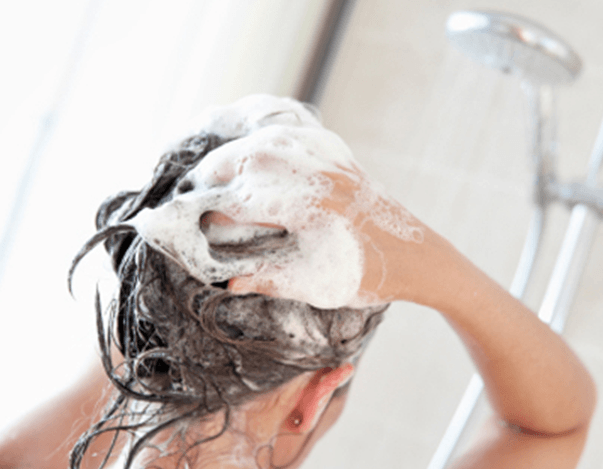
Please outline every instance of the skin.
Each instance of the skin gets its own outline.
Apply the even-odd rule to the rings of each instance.
[[[91,367],[90,372],[75,386],[50,401],[3,434],[0,443],[0,467],[9,469],[16,468],[37,468],[44,469],[68,467],[69,452],[79,437],[100,415],[111,389],[100,363]],[[98,467],[103,458],[110,443],[110,436],[99,438],[89,450],[90,456],[82,468]]]
[[[484,379],[488,396],[497,415],[473,449],[453,464],[455,468],[574,468],[579,460],[596,402],[596,391],[591,376],[565,342],[526,308],[475,266],[442,237],[416,219],[412,223],[423,231],[422,242],[403,241],[372,222],[370,209],[364,212],[348,211],[366,177],[359,169],[326,174],[333,182],[333,191],[321,204],[324,209],[338,214],[357,213],[350,221],[362,246],[365,258],[364,273],[357,296],[367,304],[395,301],[410,301],[430,307],[442,314],[460,336]],[[315,442],[335,423],[345,404],[345,396],[333,397],[335,390],[353,375],[353,365],[345,364],[338,368],[304,373],[273,392],[260,396],[236,410],[233,420],[233,432],[203,446],[194,467],[215,468],[253,467],[256,461],[264,468],[293,461],[289,467],[298,467]],[[47,456],[54,443],[30,452],[39,437],[62,442],[72,416],[56,422],[57,412],[50,410],[22,425],[0,448],[0,466],[10,468],[65,467],[66,455],[54,452],[51,461]],[[251,276],[232,279],[228,288],[239,293],[256,292],[279,297],[279,286]],[[95,375],[82,386],[53,408],[88,402],[92,409],[103,379]],[[178,458],[161,456],[149,449],[141,457],[139,467],[174,468]],[[244,462],[232,460],[233,449],[239,441],[237,431],[245,434],[250,445],[257,450],[254,460]],[[393,218],[407,216],[405,209],[395,201],[382,196],[381,201]],[[188,436],[192,438],[219,424],[220,416],[190,427]],[[215,212],[208,222],[227,224],[236,221]],[[306,301],[311,302],[313,292],[306,292]],[[89,391],[93,397],[81,397]]]

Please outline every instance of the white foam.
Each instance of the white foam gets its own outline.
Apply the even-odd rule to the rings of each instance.
[[[311,106],[300,102],[291,98],[274,96],[265,94],[257,94],[245,97],[229,105],[223,106],[211,106],[205,109],[192,123],[190,131],[185,137],[200,130],[204,132],[220,135],[229,138],[238,138],[249,134],[262,127],[269,125],[276,124],[311,127],[322,127],[317,110]]]
[[[171,257],[202,282],[210,283],[252,273],[259,281],[277,284],[279,296],[306,302],[323,309],[362,304],[358,292],[363,273],[363,252],[349,221],[354,219],[355,213],[339,214],[321,208],[320,202],[332,192],[334,182],[323,173],[344,173],[362,188],[355,193],[358,199],[349,209],[355,212],[374,213],[373,222],[403,239],[417,239],[416,231],[405,218],[393,220],[386,206],[379,211],[379,197],[366,178],[361,175],[349,149],[337,135],[321,126],[314,113],[295,100],[262,95],[246,98],[230,106],[210,109],[200,120],[203,132],[238,138],[210,152],[185,178],[192,183],[193,191],[175,195],[172,200],[157,208],[144,210],[131,221],[147,242]],[[216,260],[212,255],[209,242],[247,240],[260,233],[251,226],[258,223],[281,226],[296,237],[296,250],[233,260]],[[200,216],[208,211],[219,211],[237,221],[239,228],[200,230]]]

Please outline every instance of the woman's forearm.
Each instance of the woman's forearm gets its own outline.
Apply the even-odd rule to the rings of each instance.
[[[489,397],[495,410],[508,422],[529,431],[546,434],[557,434],[571,431],[588,424],[594,408],[596,397],[595,387],[589,373],[564,341],[520,302],[514,298],[469,261],[443,239],[433,239],[428,246],[429,253],[425,254],[426,272],[432,271],[429,281],[432,286],[417,290],[415,301],[437,309],[448,321],[464,341],[484,380]],[[430,232],[428,236],[438,236]]]

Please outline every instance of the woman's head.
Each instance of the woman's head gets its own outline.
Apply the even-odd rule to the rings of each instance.
[[[187,189],[186,177],[207,154],[283,114],[285,119],[314,120],[313,114],[296,101],[268,98],[273,109],[263,109],[264,115],[247,100],[242,108],[232,107],[214,111],[205,121],[201,131],[187,138],[161,158],[151,180],[141,191],[120,193],[104,202],[97,215],[97,233],[75,258],[74,265],[94,246],[103,240],[119,282],[118,293],[105,314],[97,301],[99,335],[105,368],[118,391],[118,396],[104,418],[81,439],[73,454],[74,464],[80,459],[92,437],[110,427],[130,428],[135,436],[130,459],[164,427],[176,427],[220,413],[224,416],[222,433],[228,428],[231,411],[273,391],[309,371],[339,368],[358,357],[369,335],[380,321],[385,307],[320,309],[304,303],[255,294],[234,295],[227,288],[227,279],[211,284],[197,279],[178,259],[152,247],[129,222],[143,210],[160,207]],[[268,230],[255,237],[209,247],[215,257],[225,252],[240,258],[287,248],[293,237],[285,230]],[[111,357],[112,343],[116,345],[124,359],[114,364]],[[198,224],[201,232],[204,214],[200,214]],[[169,230],[178,230],[179,226],[167,226]]]

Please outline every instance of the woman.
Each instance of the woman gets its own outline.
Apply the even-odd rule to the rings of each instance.
[[[198,132],[162,158],[151,182],[140,192],[120,193],[103,204],[96,220],[99,231],[77,256],[74,265],[94,246],[104,241],[121,284],[105,319],[97,300],[99,335],[104,368],[117,393],[108,400],[98,370],[78,388],[16,432],[2,445],[2,467],[63,467],[68,463],[65,445],[51,451],[90,423],[79,417],[101,414],[71,452],[70,467],[128,467],[159,468],[298,467],[315,442],[334,423],[344,406],[347,387],[363,350],[389,302],[412,301],[438,310],[460,335],[483,376],[490,399],[501,423],[492,422],[492,433],[456,465],[465,468],[493,467],[570,468],[577,464],[595,404],[595,389],[589,374],[563,341],[450,245],[373,185],[354,161],[344,143],[322,127],[311,110],[292,100],[258,96],[206,113]],[[110,401],[99,413],[97,401]]]

